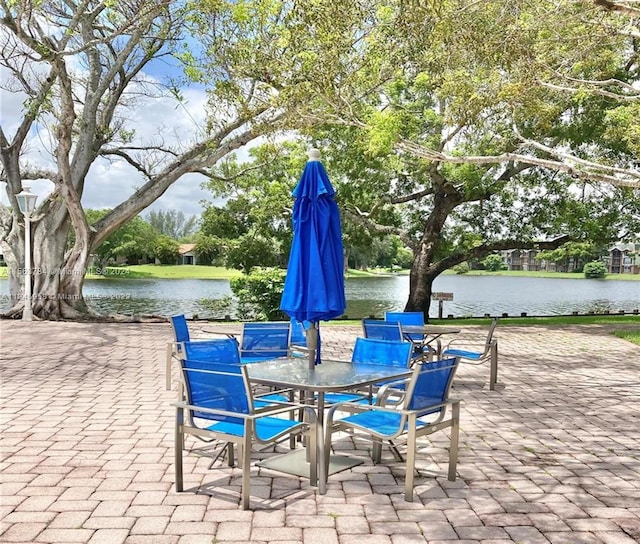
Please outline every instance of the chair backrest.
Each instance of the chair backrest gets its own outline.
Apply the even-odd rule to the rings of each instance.
[[[390,322],[396,322],[402,325],[409,325],[424,326],[424,314],[421,312],[385,312],[385,321]],[[423,335],[419,333],[410,334],[407,336],[413,340],[421,341],[423,337]]]
[[[253,322],[251,323],[244,323],[240,348],[241,357],[273,358],[286,356],[288,354],[290,330],[290,322]]]
[[[185,399],[188,404],[205,408],[224,410],[231,413],[248,414],[253,413],[253,403],[246,368],[239,365],[218,364],[209,362],[206,369],[202,368],[202,362],[185,359],[181,361],[181,369],[185,387]],[[190,423],[194,426],[193,417],[197,417],[202,419],[242,424],[244,420],[230,415],[219,415],[190,409],[189,414]]]
[[[401,328],[399,322],[388,322],[376,319],[363,319],[362,324],[364,337],[368,338],[395,341],[402,341],[403,337]]]
[[[493,335],[498,323],[498,318],[493,318],[492,322],[489,329],[486,340],[486,344],[487,348],[491,344],[493,337]]]
[[[355,364],[359,363],[375,365],[382,365],[404,367],[408,367],[410,363],[412,350],[412,346],[409,342],[393,341],[369,338],[357,337],[355,343],[351,361]]]
[[[430,409],[428,407],[445,402],[448,398],[451,387],[459,361],[456,357],[433,361],[422,361],[417,364],[407,389],[407,395],[405,401],[405,409],[421,411],[423,415],[434,413],[440,413],[440,417],[444,417],[445,407]]]
[[[240,354],[237,342],[234,338],[215,338],[199,342],[198,341],[184,342],[180,343],[178,351],[181,358],[185,360],[202,362],[206,367],[206,363],[231,364],[241,364]]]
[[[170,317],[173,328],[175,342],[185,342],[190,341],[190,336],[187,323],[184,314],[178,314]]]
[[[496,341],[493,340],[493,336],[498,323],[498,318],[493,318],[492,322],[488,330],[484,345],[483,351],[481,356],[483,359],[489,356],[491,351],[492,343]]]

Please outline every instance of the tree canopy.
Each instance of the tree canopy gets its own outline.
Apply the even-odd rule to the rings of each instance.
[[[0,243],[10,268],[11,294],[20,312],[22,277],[15,272],[22,258],[24,230],[15,199],[27,179],[49,179],[55,191],[40,205],[33,226],[34,267],[41,271],[34,277],[35,315],[46,318],[77,317],[89,311],[82,299],[83,274],[90,252],[187,174],[236,178],[242,167],[229,163],[213,169],[223,158],[261,136],[304,133],[322,148],[339,177],[347,240],[361,248],[367,236],[397,235],[414,253],[408,309],[428,311],[431,285],[437,274],[463,260],[514,247],[554,248],[548,237],[564,234],[580,240],[606,222],[597,237],[606,241],[613,233],[637,233],[638,150],[640,146],[638,72],[638,10],[634,2],[603,0],[475,0],[407,2],[403,0],[301,0],[293,3],[274,0],[237,0],[174,2],[25,1],[1,2],[3,90],[22,100],[23,108],[16,123],[0,126],[0,157],[10,205]],[[125,166],[142,182],[90,228],[81,202],[94,166],[104,161]],[[137,132],[136,106],[160,99],[171,99],[191,116],[189,124],[163,118],[152,135]],[[249,242],[261,236],[288,244],[279,223],[251,210],[239,235]],[[283,208],[282,189],[275,175],[259,186],[268,211]],[[165,57],[182,62],[184,76],[160,77],[151,76]],[[207,99],[194,108],[184,96],[187,88],[205,90]],[[252,207],[252,188],[248,185],[239,189],[236,200]],[[46,159],[36,164],[25,153],[34,144]],[[197,242],[214,252],[212,239]],[[72,230],[73,247],[65,245]]]
[[[10,205],[0,243],[10,269],[10,292],[15,304],[13,312],[19,312],[25,302],[19,294],[24,280],[16,265],[23,261],[24,231],[14,196],[23,190],[23,180],[44,179],[51,181],[55,190],[40,205],[33,222],[34,314],[44,318],[79,317],[89,312],[81,293],[89,254],[120,227],[160,197],[174,183],[188,173],[208,174],[208,169],[228,153],[265,134],[296,126],[317,100],[310,91],[309,77],[321,64],[327,86],[359,69],[339,57],[351,51],[352,39],[364,19],[356,1],[332,7],[333,2],[309,0],[292,4],[267,0],[207,2],[101,2],[96,0],[34,3],[26,0],[1,3],[3,90],[22,100],[23,108],[17,122],[0,126],[0,157]],[[122,202],[89,228],[81,201],[93,166],[103,161],[125,165],[142,183],[123,196]],[[158,120],[156,134],[138,134],[135,112],[141,102],[174,99],[176,106],[187,109],[192,120],[179,126],[170,119]],[[184,66],[184,77],[153,77],[165,57],[179,60]],[[190,106],[183,91],[191,85],[207,92],[202,108]],[[38,165],[25,158],[25,151],[33,144],[46,159]],[[66,248],[69,232],[73,231],[74,246]],[[317,17],[322,24],[308,24]],[[29,138],[36,131],[41,137]]]

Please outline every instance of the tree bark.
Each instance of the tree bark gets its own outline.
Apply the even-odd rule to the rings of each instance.
[[[437,251],[445,222],[453,209],[464,201],[463,195],[444,180],[434,167],[431,174],[434,188],[434,202],[432,211],[426,221],[422,236],[414,251],[414,260],[410,274],[410,290],[408,299],[404,311],[421,311],[424,316],[425,323],[428,323],[433,281],[443,271],[436,261]]]

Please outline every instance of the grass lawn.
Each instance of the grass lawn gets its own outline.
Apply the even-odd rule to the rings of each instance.
[[[619,337],[634,343],[640,346],[640,330],[629,330],[627,331],[615,331],[614,334]]]
[[[123,267],[108,267],[106,275],[88,275],[87,277],[91,279],[110,278],[108,279],[121,278],[133,279],[137,278],[180,279],[227,279],[240,276],[242,272],[221,267],[198,265],[160,265],[149,264],[145,265],[135,265]]]
[[[558,316],[546,317],[516,317],[500,318],[498,327],[513,326],[561,326],[584,325],[624,326],[629,328],[629,336],[640,336],[640,315],[603,315]],[[489,326],[493,318],[457,318],[445,319],[429,318],[429,324],[446,326],[471,325]],[[360,324],[361,320],[332,320],[325,324]]]
[[[110,278],[108,279],[121,278],[135,279],[138,278],[148,279],[152,278],[165,279],[228,279],[243,275],[240,271],[222,267],[203,265],[160,265],[148,264],[146,265],[135,265],[119,267],[108,267],[106,274],[102,275],[89,274],[86,278],[93,279]],[[350,270],[346,272],[346,277],[373,277],[381,275],[379,271],[370,271]]]
[[[242,272],[222,267],[203,265],[160,265],[148,264],[119,267],[108,267],[106,275],[88,275],[87,277],[92,279],[105,277],[177,279],[226,279],[241,276]],[[476,270],[465,274],[476,276],[534,277],[565,279],[585,279],[583,273],[541,272],[517,271],[502,271],[492,272]],[[390,272],[379,269],[362,270],[350,269],[346,272],[345,277],[372,277],[391,274]],[[604,279],[619,280],[633,280],[640,281],[640,274],[610,274]],[[408,275],[408,270],[401,270],[393,275]],[[451,270],[444,274],[455,274]],[[0,278],[2,273],[0,268]]]
[[[557,316],[545,317],[514,317],[500,318],[499,323],[499,327],[506,326],[529,326],[533,325],[554,326],[587,325],[629,325],[638,327],[638,332],[640,335],[640,315],[618,315],[614,314],[608,315],[600,315]],[[430,324],[439,325],[455,324],[456,325],[487,325],[491,322],[491,318],[466,318],[438,319],[430,318]]]
[[[611,334],[640,346],[640,315],[583,315],[579,316],[530,317],[501,318],[497,328],[512,326],[548,326],[599,325],[613,327],[622,326],[617,330],[613,330]],[[438,319],[430,318],[429,323],[433,325],[451,326],[462,325],[479,325],[489,327],[492,318],[478,318]],[[326,323],[327,325],[336,324],[360,324],[359,320],[344,321],[334,320]]]

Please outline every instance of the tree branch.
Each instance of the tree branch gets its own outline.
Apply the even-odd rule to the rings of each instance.
[[[608,80],[600,82],[584,80],[585,81],[573,80],[573,81],[589,85],[595,86],[596,88],[589,89],[593,94],[628,102],[640,100],[640,91],[625,83],[615,80]],[[538,80],[538,83],[544,87],[563,92],[577,93],[583,91],[583,89],[572,87],[558,85]],[[624,89],[635,94],[625,94],[617,93],[596,87],[606,86],[604,85],[619,85]],[[571,78],[565,78],[570,81],[571,81]]]
[[[540,158],[532,155],[513,153],[504,153],[493,156],[477,156],[473,155],[455,156],[429,149],[413,142],[402,140],[396,145],[397,149],[410,153],[418,157],[436,162],[446,162],[458,164],[498,164],[508,162],[523,163],[565,173],[579,179],[603,182],[616,186],[636,188],[640,188],[640,172],[630,169],[625,169],[598,164],[583,160],[569,154],[550,148],[529,140],[523,139],[525,143],[544,151],[552,156],[561,157],[568,162]]]
[[[570,240],[569,236],[565,235],[552,240],[544,241],[540,240],[526,241],[512,239],[498,240],[484,243],[470,250],[459,250],[436,262],[433,266],[436,271],[440,273],[451,268],[456,265],[468,260],[477,260],[493,252],[515,249],[521,249],[544,250],[555,249]]]
[[[341,212],[355,223],[364,227],[368,230],[383,235],[395,235],[399,237],[408,248],[415,249],[417,246],[416,241],[407,235],[406,230],[398,227],[383,225],[381,225],[373,221],[359,210],[356,207],[356,214],[348,209],[345,209]]]
[[[627,5],[621,2],[609,0],[594,0],[594,4],[603,8],[608,11],[614,11],[628,15],[631,17],[640,17],[640,9]]]

